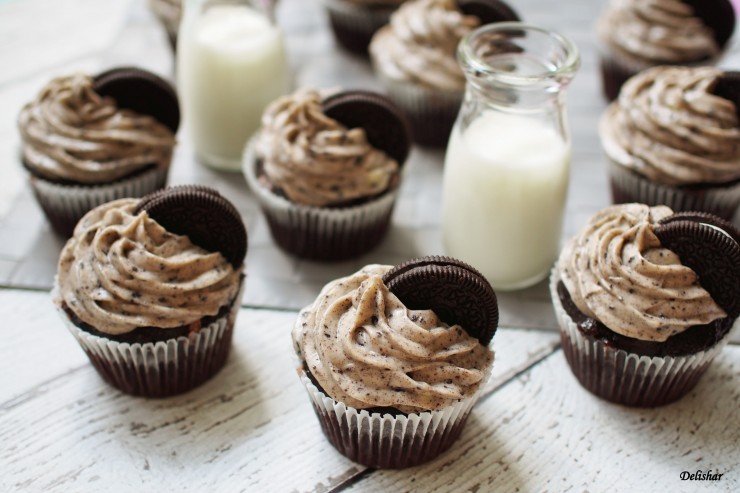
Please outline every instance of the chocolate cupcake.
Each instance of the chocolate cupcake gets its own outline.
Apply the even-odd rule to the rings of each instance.
[[[321,0],[327,11],[332,31],[337,42],[344,48],[353,53],[364,56],[368,55],[368,46],[374,33],[389,21],[390,16],[397,7],[406,0]]]
[[[597,30],[601,52],[601,68],[604,94],[610,102],[618,97],[620,88],[625,81],[642,70],[659,65],[688,65],[697,66],[714,64],[724,51],[735,27],[735,12],[729,0],[611,0],[597,21]]]
[[[33,192],[56,233],[68,238],[80,218],[89,210],[108,201],[126,197],[140,197],[165,185],[175,143],[174,134],[179,126],[179,106],[174,90],[167,82],[153,74],[139,69],[125,68],[105,72],[96,77],[80,74],[56,78],[46,85],[34,100],[23,107],[18,118],[18,126],[22,140],[22,163],[28,171]]]
[[[563,351],[574,374],[582,385],[597,396],[619,404],[646,407],[660,406],[679,399],[694,387],[710,363],[730,338],[730,332],[738,326],[740,278],[740,246],[737,242],[738,233],[729,223],[707,214],[675,214],[666,206],[649,207],[643,204],[624,204],[609,207],[596,214],[579,233],[567,243],[551,276],[551,295],[560,327]]]
[[[292,95],[280,98],[267,108],[262,119],[262,127],[248,145],[244,159],[244,174],[265,215],[275,242],[286,251],[299,257],[316,260],[340,260],[357,256],[378,245],[388,229],[398,190],[402,167],[408,155],[410,147],[407,124],[399,109],[380,95],[361,91],[346,91],[325,98],[317,90],[301,90]]]
[[[601,119],[599,130],[603,147],[609,160],[609,170],[613,201],[617,203],[639,202],[651,205],[666,205],[677,211],[700,210],[731,220],[740,203],[740,128],[737,103],[715,94],[727,75],[712,67],[694,68],[665,66],[648,69],[634,77],[623,87],[619,98],[606,109]]]
[[[458,437],[491,372],[493,353],[488,346],[496,327],[498,314],[495,294],[483,277],[467,264],[442,257],[426,257],[398,266],[368,265],[353,275],[330,282],[322,290],[315,302],[301,311],[292,332],[294,347],[299,360],[297,370],[310,398],[325,435],[337,450],[354,461],[375,468],[397,468],[410,467],[431,460],[449,448]]]
[[[456,50],[461,39],[480,25],[504,21],[514,21],[519,19],[516,13],[504,3],[498,0],[410,0],[402,5],[392,16],[391,22],[375,34],[369,47],[375,73],[379,78],[390,98],[404,110],[411,121],[413,138],[419,144],[438,148],[446,146],[464,95],[465,77],[456,59]]]
[[[223,367],[229,352],[244,281],[243,266],[247,240],[243,222],[233,206],[215,191],[204,187],[183,186],[161,191],[142,200],[134,198],[121,199],[98,206],[84,216],[61,252],[52,298],[64,322],[105,381],[126,393],[150,397],[163,397],[187,391],[209,379]]]

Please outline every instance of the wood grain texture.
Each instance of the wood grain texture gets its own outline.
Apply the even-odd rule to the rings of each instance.
[[[666,491],[685,492],[702,491],[740,492],[740,388],[737,384],[740,373],[740,348],[733,346],[725,349],[692,392],[677,403],[658,409],[636,409],[615,405],[599,399],[582,389],[570,372],[561,351],[555,352],[529,371],[479,403],[459,442],[445,455],[426,465],[403,471],[372,471],[344,491],[350,492],[375,491],[411,492],[422,491],[486,492],[492,491],[551,492]],[[710,470],[724,474],[719,481],[681,481],[681,471]]]
[[[365,471],[339,454],[325,440],[295,371],[289,334],[297,313],[244,309],[238,315],[233,352],[227,365],[213,380],[184,395],[162,400],[149,400],[127,396],[106,385],[89,365],[51,308],[49,294],[0,291],[0,316],[13,317],[9,306],[21,306],[28,320],[8,326],[7,332],[13,342],[0,356],[0,376],[12,372],[12,393],[3,389],[0,416],[0,491],[126,491],[131,489],[201,491],[325,491]],[[497,353],[493,376],[486,391],[490,392],[551,352],[558,342],[554,333],[500,329],[493,342]],[[30,305],[37,306],[37,315],[29,318]],[[13,319],[21,322],[25,315],[20,314]],[[24,350],[35,343],[36,351]]]

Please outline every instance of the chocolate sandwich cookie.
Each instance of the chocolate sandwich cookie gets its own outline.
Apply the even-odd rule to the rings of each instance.
[[[740,72],[734,71],[726,71],[719,77],[718,77],[714,86],[711,91],[714,94],[730,101],[734,104],[738,116],[740,119]]]
[[[219,251],[237,270],[242,265],[247,251],[247,232],[240,215],[234,206],[214,189],[198,185],[184,185],[167,188],[142,198],[135,211],[146,210],[149,215],[167,230],[174,233],[188,236],[193,243],[209,251]]]
[[[498,307],[495,292],[483,275],[470,265],[454,258],[442,256],[428,256],[411,260],[394,267],[383,276],[383,283],[410,309],[431,309],[441,320],[450,325],[460,324],[471,336],[478,338],[484,346],[489,344],[498,326]]]
[[[165,125],[175,134],[180,124],[180,115],[179,104],[176,92],[168,82],[151,72],[136,67],[122,67],[105,71],[95,77],[93,87],[98,94],[113,98],[116,102],[118,107],[128,109],[141,114],[149,115]]]
[[[715,39],[720,47],[724,47],[732,36],[735,27],[736,17],[732,3],[728,0],[681,0],[691,6],[696,17],[700,18],[705,25],[710,27]]]
[[[654,230],[662,245],[677,254],[683,264],[689,267],[698,275],[699,283],[725,311],[730,319],[735,319],[740,313],[740,246],[733,236],[733,232],[718,230],[721,220],[711,222],[703,218],[698,221],[693,219],[666,221]],[[735,229],[734,236],[738,235]]]
[[[464,14],[478,17],[483,25],[497,22],[519,21],[520,17],[509,5],[499,0],[457,0],[458,7]]]
[[[324,114],[349,128],[364,128],[369,143],[374,147],[382,150],[392,157],[402,166],[405,162],[411,148],[410,127],[409,123],[403,112],[391,101],[382,95],[368,91],[356,90],[339,92],[327,98],[322,103]]]

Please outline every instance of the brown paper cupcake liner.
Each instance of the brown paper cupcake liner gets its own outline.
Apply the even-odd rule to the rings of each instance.
[[[740,181],[726,185],[710,185],[673,187],[656,183],[629,169],[609,157],[609,169],[610,183],[613,203],[625,203],[636,202],[651,205],[666,205],[675,211],[702,211],[714,214],[731,221],[740,204]]]
[[[649,357],[608,346],[602,341],[584,334],[564,309],[557,292],[557,287],[560,277],[557,267],[552,270],[550,281],[550,292],[560,328],[562,348],[567,361],[573,373],[583,387],[601,398],[619,404],[638,407],[657,407],[676,401],[688,393],[698,382],[711,362],[731,338],[732,333],[740,327],[740,319],[736,320],[731,330],[716,344],[707,350],[684,356]]]
[[[331,444],[343,455],[356,462],[372,468],[395,469],[415,466],[430,461],[448,449],[460,436],[472,408],[479,398],[490,375],[490,368],[486,373],[477,392],[471,396],[441,410],[394,416],[389,414],[373,413],[348,406],[331,398],[319,390],[301,368],[300,378],[307,391],[323,432]]]
[[[391,13],[396,9],[391,7],[381,7],[371,8],[352,4],[344,0],[321,0],[328,14],[331,28],[335,38],[341,46],[353,53],[368,57],[368,46],[375,32],[381,27],[389,22]]]
[[[188,337],[181,336],[173,339],[151,343],[122,343],[92,334],[76,326],[58,303],[57,308],[68,329],[83,349],[95,369],[106,382],[124,392],[132,395],[159,398],[179,394],[192,389],[213,377],[224,366],[231,348],[235,318],[239,309],[242,292],[245,283],[242,279],[240,289],[229,310],[222,316]],[[55,282],[53,298],[58,300],[58,287]]]
[[[282,249],[301,258],[324,261],[336,261],[356,257],[371,250],[383,240],[389,228],[398,190],[397,187],[384,193],[378,197],[360,205],[332,208],[312,207],[293,203],[269,190],[260,183],[256,175],[256,157],[254,151],[254,140],[251,140],[245,152],[243,170],[248,184],[260,204],[267,221],[273,239]]]
[[[70,237],[78,221],[90,210],[100,205],[113,200],[130,197],[140,197],[164,187],[167,178],[168,168],[154,167],[132,177],[123,179],[110,184],[92,185],[74,185],[60,184],[45,180],[34,175],[30,175],[30,182],[35,196],[55,232],[65,238]]]
[[[404,111],[411,123],[413,140],[417,143],[424,146],[438,148],[446,147],[464,97],[464,91],[446,91],[430,88],[392,79],[385,76],[376,68],[375,72],[383,85],[388,96],[392,100]]]

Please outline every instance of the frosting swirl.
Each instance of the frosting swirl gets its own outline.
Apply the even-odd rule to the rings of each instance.
[[[492,351],[467,334],[460,325],[447,326],[430,310],[409,310],[387,288],[381,278],[392,266],[370,265],[352,275],[326,284],[315,302],[302,310],[292,333],[295,349],[307,365],[311,373],[329,396],[357,409],[389,406],[408,413],[441,409],[475,393],[493,360]]]
[[[735,104],[710,92],[722,72],[712,67],[695,68],[664,66],[647,70],[630,79],[623,87],[618,100],[609,107],[601,118],[600,131],[606,153],[614,160],[654,181],[668,185],[711,183],[725,183],[740,179],[740,130]]]
[[[366,7],[394,7],[399,5],[406,0],[344,0],[349,3],[359,5]]]
[[[612,0],[598,20],[597,29],[601,41],[617,52],[620,56],[637,64],[652,65],[666,63],[677,64],[702,61],[717,57],[721,51],[712,31],[701,19],[695,16],[693,8],[687,3],[681,0]]]
[[[477,17],[465,15],[458,9],[454,0],[412,0],[404,4],[392,14],[390,24],[380,29],[373,38],[369,47],[376,69],[390,79],[411,82],[435,89],[455,91],[463,91],[466,79],[456,60],[456,50],[461,38],[479,25],[480,21]]]
[[[152,165],[165,168],[169,166],[175,141],[173,134],[168,128],[151,117],[123,109],[118,109],[113,98],[102,97],[93,90],[93,80],[90,76],[79,74],[73,76],[56,78],[44,87],[35,100],[25,105],[19,114],[18,125],[23,143],[23,156],[25,165],[34,173],[51,180],[66,180],[86,184],[106,183],[117,180]]]
[[[61,253],[58,269],[59,303],[64,303],[82,320],[101,332],[113,335],[123,334],[140,327],[175,328],[191,324],[204,317],[216,315],[221,307],[229,305],[238,292],[241,274],[219,253],[210,253],[191,243],[188,237],[169,233],[144,211],[136,215],[132,214],[139,199],[121,199],[97,207],[83,217]]]
[[[262,116],[262,126],[256,141],[256,154],[262,165],[262,170],[269,183],[280,190],[293,202],[310,206],[322,206],[343,205],[354,200],[372,197],[385,191],[394,185],[399,169],[399,164],[384,152],[370,146],[363,128],[348,129],[335,120],[328,117],[322,112],[322,98],[319,92],[314,90],[303,90],[291,95],[282,97],[270,104]]]
[[[651,207],[641,204],[621,204],[604,209],[591,218],[582,231],[568,242],[559,259],[558,268],[562,279],[575,304],[582,313],[601,322],[614,332],[636,339],[661,342],[693,326],[706,324],[727,315],[699,284],[696,273],[682,264],[676,254],[662,247],[654,231],[657,221],[674,213],[666,206]]]

